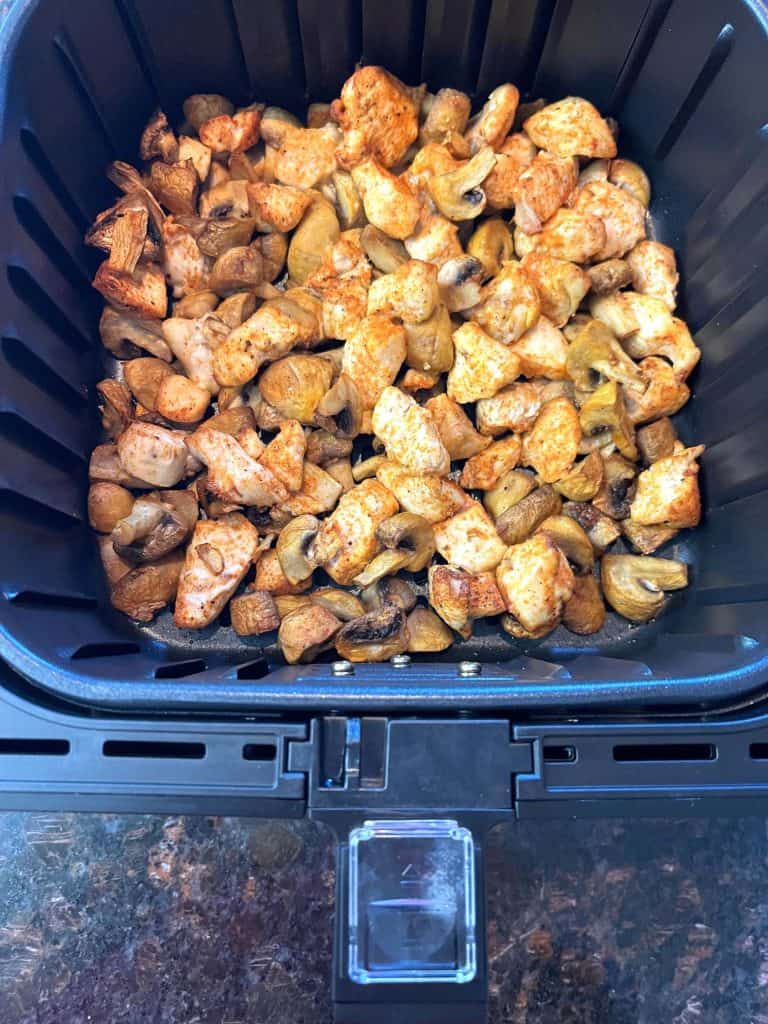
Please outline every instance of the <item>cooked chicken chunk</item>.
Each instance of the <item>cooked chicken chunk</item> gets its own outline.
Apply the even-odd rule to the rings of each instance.
[[[538,147],[562,157],[575,156],[609,158],[616,156],[616,142],[607,123],[592,104],[584,98],[569,97],[544,107],[524,121],[524,131]]]
[[[516,225],[528,234],[538,233],[544,225],[568,199],[577,186],[578,174],[577,161],[571,157],[557,157],[543,150],[536,155],[531,165],[520,174],[513,192]]]
[[[494,167],[484,181],[482,186],[486,196],[488,208],[500,210],[512,207],[515,202],[515,190],[520,176],[532,163],[536,155],[536,148],[528,137],[523,133],[516,133],[507,137],[498,149],[496,162]]]
[[[314,557],[336,583],[349,584],[363,570],[377,552],[379,546],[376,536],[376,529],[384,520],[394,515],[398,510],[398,504],[391,492],[375,480],[368,479],[341,497],[335,510],[323,523],[315,541]]]
[[[548,318],[558,328],[562,328],[576,312],[582,300],[590,289],[591,281],[589,275],[574,263],[559,259],[542,250],[535,250],[522,259],[522,266],[534,284],[539,294],[542,315]]]
[[[171,215],[164,219],[162,230],[163,262],[166,275],[175,299],[204,289],[209,271],[209,262],[201,252],[192,234],[185,228],[176,222]]]
[[[491,519],[484,507],[479,502],[471,501],[467,507],[448,519],[434,525],[434,535],[437,551],[448,562],[473,573],[477,573],[492,570],[498,565],[505,552],[505,545],[499,536]]]
[[[591,258],[595,261],[602,261],[623,256],[646,236],[646,209],[637,199],[628,192],[608,182],[597,181],[586,184],[580,191],[572,208],[577,212],[597,217],[603,224],[606,236],[605,245]]]
[[[457,225],[439,214],[431,214],[421,219],[414,234],[405,239],[405,247],[411,259],[435,264],[438,268],[448,261],[463,256],[463,250],[458,235],[459,230]]]
[[[630,421],[638,425],[651,421],[663,416],[672,416],[686,404],[690,396],[690,390],[686,384],[678,379],[672,366],[664,359],[653,356],[640,360],[639,367],[642,377],[647,383],[645,391],[641,393],[633,389],[624,388],[624,401]]]
[[[259,129],[261,121],[261,108],[254,106],[240,110],[231,115],[227,114],[219,114],[202,123],[198,130],[201,142],[215,154],[243,152],[252,148],[260,139]]]
[[[304,189],[311,189],[330,176],[336,168],[336,149],[341,135],[335,125],[327,125],[319,129],[303,128],[272,118],[264,121],[262,125],[262,137],[274,154],[270,166],[276,180],[282,184]]]
[[[523,439],[522,463],[533,467],[543,482],[548,483],[555,482],[570,471],[578,453],[582,435],[578,412],[566,397],[560,397],[547,402],[543,407],[533,426]]]
[[[260,458],[261,465],[265,467],[291,492],[301,491],[304,473],[304,457],[306,450],[306,439],[301,424],[296,420],[284,420],[281,425],[279,433],[266,447]]]
[[[379,482],[392,492],[404,511],[417,515],[433,524],[447,519],[466,506],[470,499],[455,483],[437,476],[425,474],[405,468],[392,462],[386,462],[377,469],[376,475]]]
[[[311,463],[305,461],[303,469],[303,478],[300,490],[289,497],[281,506],[283,510],[294,516],[307,514],[318,515],[332,510],[342,492],[342,486],[330,473]]]
[[[359,68],[343,85],[340,98],[331,104],[331,116],[344,130],[344,139],[338,150],[339,163],[350,169],[367,157],[374,157],[387,169],[399,162],[418,135],[418,111],[406,89],[396,78],[380,67],[368,66]]]
[[[198,521],[187,552],[177,591],[174,616],[174,622],[179,628],[200,629],[210,624],[220,613],[249,568],[258,540],[258,531],[242,514],[234,513],[213,520]]]
[[[463,468],[460,480],[461,486],[467,489],[478,489],[487,490],[493,488],[502,476],[517,466],[521,452],[521,439],[515,435],[510,436],[491,443],[489,447],[468,459]]]
[[[434,311],[440,299],[437,270],[432,264],[416,259],[411,259],[401,265],[396,271],[382,276],[372,283],[368,295],[368,314],[384,312],[410,323],[419,323],[427,320]]]
[[[545,316],[541,316],[535,325],[526,332],[512,347],[520,362],[520,374],[530,378],[542,377],[552,380],[563,380],[567,378],[566,364],[568,353],[568,345],[562,333]]]
[[[312,577],[298,583],[291,583],[285,575],[275,550],[266,550],[256,562],[256,570],[254,582],[247,588],[246,593],[252,588],[258,591],[264,591],[274,596],[297,595],[309,589],[312,584]]]
[[[676,295],[679,278],[676,266],[675,254],[673,249],[659,242],[645,240],[638,243],[626,257],[632,276],[632,285],[635,291],[641,294],[652,296],[662,301],[670,311],[674,311],[676,304]]]
[[[541,232],[532,236],[526,236],[528,248],[522,255],[534,249],[540,249],[559,259],[580,264],[591,262],[606,243],[606,232],[603,222],[595,215],[561,207],[544,226]],[[515,231],[515,248],[519,251],[520,231]]]
[[[375,226],[391,237],[402,240],[413,234],[420,216],[420,202],[404,180],[393,175],[374,159],[368,159],[352,168],[353,181],[362,199],[366,217]]]
[[[450,468],[450,456],[442,441],[436,424],[430,411],[421,406],[410,396],[395,387],[388,386],[382,392],[373,411],[372,423],[374,432],[384,444],[389,458],[417,472],[447,474]]]
[[[455,354],[454,364],[449,372],[447,380],[447,394],[459,403],[468,403],[493,396],[502,388],[516,379],[520,373],[520,361],[510,347],[497,341],[473,322],[462,325],[453,335]]]
[[[519,91],[514,85],[507,83],[499,86],[491,92],[484,106],[476,117],[472,118],[465,136],[469,144],[472,155],[488,144],[496,151],[503,143],[510,131],[516,114],[519,100]]]
[[[406,336],[403,327],[386,314],[378,313],[364,318],[357,329],[345,343],[342,358],[342,369],[356,385],[365,409],[373,409],[385,387],[393,383],[406,355]]]
[[[434,177],[452,172],[462,165],[456,160],[451,152],[445,145],[434,142],[426,145],[418,151],[408,168],[402,173],[401,177],[421,203],[425,204],[428,210],[434,209],[429,190],[429,183]]]
[[[532,427],[542,407],[542,399],[540,389],[527,381],[513,384],[490,397],[478,401],[476,411],[476,419],[478,430],[482,433],[492,436],[497,436],[509,431],[522,432]]]
[[[512,261],[503,264],[501,272],[482,289],[480,303],[467,313],[489,334],[498,341],[508,345],[515,341],[536,323],[540,314],[540,302],[537,290],[520,264]]]
[[[117,449],[121,466],[126,473],[156,487],[171,488],[182,479],[186,472],[188,454],[182,433],[149,423],[132,422],[117,440]]]
[[[207,389],[212,394],[217,394],[220,386],[213,373],[214,350],[227,336],[229,332],[227,326],[213,315],[207,315],[194,320],[177,317],[169,318],[163,322],[163,335],[174,356],[179,360],[188,376],[199,386]]]
[[[439,90],[433,98],[428,113],[421,130],[419,141],[423,144],[430,142],[442,142],[446,136],[452,133],[464,133],[471,109],[471,101],[469,96],[462,92],[451,88],[445,88]]]
[[[286,488],[272,471],[255,460],[248,454],[235,437],[216,430],[211,430],[204,425],[187,439],[187,444],[192,453],[208,467],[207,478],[207,488],[225,502],[238,505],[270,506],[288,499],[288,492]]]
[[[428,572],[428,599],[430,604],[444,621],[466,640],[472,635],[472,624],[475,619],[501,614],[506,608],[493,571],[472,574],[455,565],[432,565]]]
[[[699,523],[701,512],[701,503],[697,477],[699,470],[698,459],[705,449],[702,444],[660,459],[638,476],[636,494],[631,506],[631,520],[642,526],[661,525],[679,529],[693,527]]]
[[[256,218],[258,223],[258,230],[285,232],[293,230],[300,222],[312,199],[311,195],[299,188],[260,181],[246,183],[246,190],[251,212]]]
[[[543,636],[558,624],[565,605],[572,595],[574,588],[574,576],[565,557],[550,537],[543,533],[539,533],[521,543],[508,548],[496,571],[497,582],[508,611],[527,633],[536,637]]]
[[[366,313],[368,301],[368,289],[371,283],[372,269],[358,241],[353,237],[356,233],[352,231],[345,233],[326,253],[319,268],[306,279],[306,287],[322,296],[323,303],[322,308],[323,334],[327,337],[345,340],[351,336]]]

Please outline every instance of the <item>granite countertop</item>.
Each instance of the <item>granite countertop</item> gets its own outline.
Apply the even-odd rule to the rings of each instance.
[[[6,1024],[323,1024],[331,1019],[329,989],[335,851],[329,833],[313,823],[217,818],[55,814],[0,814],[0,1022]],[[494,832],[488,853],[491,1021],[506,1024],[768,1024],[768,843],[763,819],[730,820],[534,822],[504,827]]]

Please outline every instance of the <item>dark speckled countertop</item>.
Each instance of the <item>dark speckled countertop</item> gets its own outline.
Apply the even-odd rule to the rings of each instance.
[[[8,1024],[321,1024],[331,1020],[329,989],[334,867],[331,836],[313,823],[217,818],[51,814],[0,814],[0,1022]],[[506,827],[495,832],[488,853],[492,1021],[507,1024],[768,1024],[768,843],[763,819],[731,820],[535,822]]]

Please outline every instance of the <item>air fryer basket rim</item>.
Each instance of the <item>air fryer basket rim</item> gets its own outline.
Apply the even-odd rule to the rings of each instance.
[[[215,655],[200,670],[200,648],[177,641],[134,671],[130,643],[90,644],[105,649],[89,662],[83,652],[88,643],[70,646],[61,641],[64,606],[30,612],[4,606],[21,592],[15,581],[5,582],[0,600],[0,653],[16,670],[38,686],[77,703],[96,707],[209,712],[284,711],[329,708],[364,710],[490,708],[538,710],[650,708],[656,706],[714,706],[757,691],[768,678],[768,646],[762,630],[763,588],[755,569],[743,596],[739,591],[728,608],[743,608],[744,629],[736,628],[734,613],[719,613],[731,591],[713,572],[681,613],[673,612],[671,633],[659,637],[660,654],[648,659],[643,643],[631,641],[620,655],[590,649],[511,653],[511,662],[483,665],[481,676],[465,678],[453,662],[414,663],[405,670],[386,665],[358,666],[353,677],[335,677],[328,664],[275,668],[266,675],[257,647],[246,648],[240,666]],[[751,31],[761,40],[766,65],[766,12],[745,1],[723,0],[716,18],[708,9],[701,42],[692,47],[704,62],[698,75],[688,74],[666,129],[660,133],[649,170],[658,191],[659,235],[675,245],[690,233],[698,249],[687,283],[693,299],[706,307],[707,281],[702,278],[713,246],[703,227],[704,214],[721,215],[730,195],[722,184],[725,159],[703,194],[681,203],[669,190],[680,167],[675,147],[682,137],[689,148],[701,143],[697,109],[713,103],[717,78],[733,47]],[[481,93],[499,81],[498,48],[491,34],[531,7],[531,36],[524,54],[533,84],[557,95],[570,91],[568,72],[564,89],[555,89],[552,67],[568,31],[603,2],[525,4],[511,14],[506,0],[493,0],[486,25],[476,4],[464,5],[467,36],[462,42],[448,33],[450,46],[462,46],[459,74],[478,79]],[[653,64],[661,26],[682,17],[691,0],[653,0],[628,6],[637,24],[620,26],[629,45],[609,89],[596,71],[597,102],[609,95],[618,106],[639,104],[631,91],[647,61]],[[13,57],[37,11],[56,8],[58,0],[18,0],[0,33],[0,115],[4,137],[12,118],[10,73]],[[365,38],[364,23],[378,17],[372,3],[339,5],[341,30],[360,42],[365,62],[388,64],[385,51],[398,39],[392,25],[377,44]],[[432,85],[455,84],[442,78],[438,40],[443,3],[429,2],[424,12],[424,49],[419,66]],[[717,463],[712,474],[715,515],[719,516],[711,547],[723,536],[722,507],[741,497],[738,486]],[[288,33],[307,39],[306,27],[320,10],[313,0],[279,5]],[[322,82],[342,80],[352,67],[339,76],[305,52],[306,76]],[[65,26],[55,36],[56,45],[76,61],[77,48]],[[113,0],[119,19],[149,4],[144,0]],[[393,25],[404,10],[414,25],[422,5],[403,1],[395,4]],[[715,379],[725,378],[732,365],[727,354],[719,354]],[[76,603],[92,583],[74,580],[70,589]],[[695,398],[687,428],[694,439],[699,428]],[[643,141],[630,129],[629,143],[643,153]],[[30,641],[30,629],[44,633],[50,628],[51,637]],[[90,84],[87,68],[79,72],[81,89]],[[745,488],[743,501],[750,502],[761,493]],[[696,317],[698,325],[708,330],[713,317]],[[16,126],[33,131],[24,113]],[[243,4],[234,0],[235,26]],[[10,181],[15,199],[25,194]],[[242,61],[247,64],[246,47],[240,39]]]

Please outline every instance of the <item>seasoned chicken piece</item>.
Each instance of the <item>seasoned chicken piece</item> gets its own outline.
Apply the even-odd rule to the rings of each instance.
[[[425,403],[425,408],[431,413],[441,439],[452,460],[464,460],[484,450],[491,443],[489,438],[479,434],[475,429],[471,421],[460,405],[446,394],[437,394]]]
[[[434,535],[437,551],[448,562],[473,573],[477,573],[492,570],[500,563],[505,551],[505,545],[499,536],[491,519],[484,507],[478,501],[471,501],[466,508],[450,518],[434,525]]]
[[[437,426],[430,411],[421,406],[410,396],[395,387],[389,386],[383,390],[373,410],[372,423],[374,433],[384,444],[389,458],[417,472],[447,474],[450,468],[450,456],[441,440]]]
[[[678,380],[685,381],[699,361],[701,353],[693,341],[685,323],[672,315],[662,299],[627,291],[594,298],[590,304],[592,315],[607,324],[624,343],[625,350],[633,359],[642,359],[647,356],[663,356],[671,362]]]
[[[533,249],[542,250],[559,259],[579,264],[591,261],[606,243],[606,232],[603,222],[596,216],[566,208],[560,208],[550,219],[538,234],[531,236],[525,236],[530,247],[522,255]],[[515,244],[517,252],[520,237],[523,233],[515,230]]]
[[[347,339],[355,330],[366,313],[372,269],[357,239],[352,236],[360,232],[349,231],[344,233],[336,243],[326,250],[321,266],[306,279],[306,287],[319,294],[323,301],[322,309],[323,333],[327,338]]]
[[[387,461],[377,469],[376,475],[379,482],[392,492],[404,511],[420,516],[433,524],[448,518],[464,507],[470,499],[455,483],[435,475],[422,474]]]
[[[496,571],[497,582],[508,611],[527,633],[538,638],[549,632],[558,624],[565,605],[572,595],[575,584],[574,576],[564,555],[549,536],[544,533],[538,533],[523,542],[508,548]]]
[[[673,249],[659,242],[645,240],[638,243],[626,257],[632,276],[632,287],[636,292],[657,298],[663,302],[671,312],[675,310],[677,288],[679,277],[676,266],[675,254]]]
[[[245,183],[251,213],[258,221],[257,230],[287,232],[297,227],[313,197],[301,188],[258,181]]]
[[[279,433],[266,447],[260,457],[261,465],[265,467],[291,492],[301,491],[304,473],[304,457],[306,450],[306,440],[302,426],[297,420],[285,420],[281,424]]]
[[[372,559],[379,549],[376,532],[379,525],[398,511],[398,504],[391,492],[374,479],[364,481],[340,498],[335,510],[322,524],[315,542],[314,557],[336,583],[350,584]]]
[[[562,157],[575,156],[609,158],[616,157],[616,143],[609,126],[590,102],[580,97],[569,97],[544,107],[525,120],[524,129],[526,133],[538,147]]]
[[[132,422],[116,441],[120,465],[127,474],[154,486],[166,488],[172,487],[184,477],[187,466],[187,451],[183,433],[149,423]]]
[[[568,345],[562,333],[545,316],[541,316],[535,325],[526,332],[512,347],[520,362],[520,373],[528,378],[542,377],[551,380],[567,380],[566,362],[568,354]]]
[[[168,282],[176,299],[203,290],[205,287],[209,271],[209,261],[201,252],[193,235],[169,215],[165,218],[162,228],[163,263]]]
[[[503,210],[512,207],[515,202],[515,189],[521,174],[533,163],[537,151],[530,139],[523,133],[516,133],[507,137],[497,151],[497,159],[494,167],[485,179],[482,186],[486,195],[487,209]]]
[[[420,132],[419,141],[422,145],[431,142],[443,142],[446,136],[455,133],[462,134],[465,130],[471,109],[471,99],[464,93],[451,88],[445,88],[439,90],[433,98],[426,118]]]
[[[690,390],[684,382],[678,380],[674,370],[665,359],[652,356],[642,360],[638,365],[641,375],[647,383],[645,391],[641,393],[633,389],[624,388],[624,401],[630,421],[638,425],[651,421],[663,416],[672,416],[686,404],[690,396]]]
[[[331,104],[331,116],[344,130],[344,139],[338,150],[338,159],[342,166],[350,169],[367,157],[374,157],[387,169],[399,162],[418,135],[418,111],[405,86],[381,67],[367,66],[357,69],[342,87],[341,96]]]
[[[501,146],[512,128],[519,101],[519,91],[514,85],[507,83],[499,86],[490,93],[487,101],[479,113],[470,120],[468,129],[465,135],[470,147],[470,152],[474,154],[487,145],[496,150]]]
[[[384,388],[393,383],[406,356],[406,336],[403,327],[385,314],[379,313],[363,318],[356,332],[346,341],[342,356],[342,369],[351,379],[357,387],[364,409],[373,409]]]
[[[420,216],[420,202],[404,180],[393,175],[374,159],[367,159],[353,167],[351,172],[354,183],[362,199],[366,217],[375,226],[391,237],[402,240],[413,234]]]
[[[264,453],[267,447],[256,430],[249,426],[243,426],[235,433],[225,430],[220,432],[232,434],[245,452],[255,461],[259,461]],[[218,429],[212,421],[208,421],[203,425],[205,429]]]
[[[505,609],[504,601],[500,592],[493,572],[470,574],[456,565],[431,565],[428,571],[428,599],[430,604],[444,621],[466,640],[472,635],[472,624],[475,619],[501,614]]]
[[[191,541],[188,546],[184,565],[179,581],[175,604],[174,624],[183,629],[200,629],[208,625],[218,616],[248,570],[258,541],[258,531],[242,514],[232,513],[213,520],[198,521]]]
[[[273,361],[285,355],[298,343],[307,343],[317,337],[319,327],[316,317],[290,298],[290,291],[281,297],[269,300],[241,325],[233,330],[226,339],[215,351],[213,365],[215,377],[222,386],[238,386],[250,381],[264,363]]]
[[[597,262],[621,257],[646,236],[646,209],[635,197],[625,190],[606,181],[597,181],[586,184],[579,192],[573,207],[576,212],[597,217],[604,225],[606,236],[605,245],[591,258]]]
[[[368,314],[384,312],[410,323],[419,323],[427,320],[434,311],[440,299],[437,270],[432,264],[414,258],[404,263],[394,272],[383,275],[372,283],[368,295]]]
[[[559,157],[542,150],[536,156],[531,165],[520,174],[513,192],[516,225],[529,235],[539,232],[544,225],[568,199],[577,186],[578,176],[577,161],[571,157]]]
[[[282,184],[303,189],[311,189],[330,176],[336,168],[336,150],[340,137],[339,129],[334,124],[315,129],[298,127],[286,121],[271,118],[264,121],[262,127],[262,137],[274,154],[270,164],[275,179]]]
[[[541,390],[532,383],[521,382],[512,384],[498,392],[492,397],[479,400],[476,409],[476,423],[479,432],[496,437],[509,431],[522,432],[532,427],[542,407]]]
[[[502,388],[516,379],[520,373],[520,360],[510,346],[496,340],[471,321],[456,330],[453,336],[455,355],[454,364],[449,372],[447,380],[447,394],[459,403],[467,403],[494,396]]]
[[[181,135],[179,139],[178,146],[178,161],[183,164],[190,159],[200,181],[205,182],[209,174],[212,156],[212,150],[195,138]]]
[[[413,194],[417,197],[420,203],[425,203],[428,209],[432,209],[433,205],[429,191],[429,183],[434,177],[452,172],[461,165],[445,145],[433,142],[418,150],[413,160],[406,170],[402,173],[401,178],[408,186]]]
[[[544,483],[551,483],[558,480],[569,472],[578,454],[582,435],[578,413],[567,397],[557,397],[544,405],[531,430],[524,436],[523,443],[522,463],[533,467]]]
[[[695,527],[699,522],[701,514],[701,502],[697,477],[699,470],[698,459],[705,450],[702,444],[660,459],[638,476],[637,491],[631,505],[630,519],[642,526],[662,525],[675,529]]]
[[[440,214],[430,214],[421,219],[414,234],[405,239],[405,247],[411,259],[435,264],[439,269],[446,261],[463,257],[463,250],[458,237],[458,226]]]
[[[330,473],[311,463],[304,461],[302,485],[299,491],[291,495],[280,507],[293,516],[306,515],[318,515],[332,510],[342,492],[342,486]]]
[[[459,484],[468,490],[475,489],[488,490],[494,487],[503,475],[514,468],[518,464],[522,446],[520,438],[514,434],[491,443],[486,450],[469,458],[463,467]]]
[[[154,263],[146,264],[140,262],[132,273],[112,267],[109,260],[105,260],[99,267],[93,281],[93,287],[100,292],[107,302],[121,310],[135,312],[140,318],[161,319],[167,315],[167,294],[165,277],[161,268]]]
[[[207,488],[225,502],[238,505],[270,506],[286,500],[289,496],[286,488],[270,469],[262,465],[249,455],[235,437],[216,430],[212,430],[204,425],[187,438],[187,444],[191,452],[207,466]]]
[[[231,115],[225,113],[216,115],[200,125],[198,132],[201,142],[215,154],[243,152],[252,148],[259,140],[262,108],[255,104],[250,107],[239,110]]]
[[[172,352],[182,365],[187,375],[199,386],[207,389],[212,394],[217,394],[220,386],[213,373],[214,350],[229,335],[229,328],[213,315],[208,314],[195,320],[177,317],[169,318],[164,321],[162,327],[164,338]]]
[[[519,263],[510,261],[503,264],[501,272],[482,288],[480,302],[465,314],[475,320],[484,330],[498,341],[508,345],[515,341],[536,323],[540,314],[540,302],[537,290]]]
[[[522,258],[522,266],[534,284],[539,294],[542,315],[548,318],[558,328],[563,327],[575,313],[584,297],[590,289],[591,281],[589,275],[574,263],[559,259],[542,250],[536,250]]]

